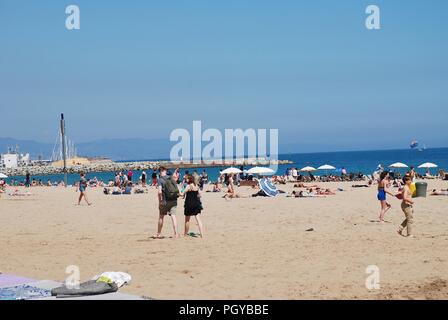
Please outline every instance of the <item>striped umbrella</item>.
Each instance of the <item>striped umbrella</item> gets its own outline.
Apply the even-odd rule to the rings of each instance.
[[[260,179],[259,184],[260,189],[263,190],[266,195],[270,197],[274,197],[278,195],[279,193],[278,189],[276,187],[272,182],[271,180],[267,178],[262,178],[264,179]]]

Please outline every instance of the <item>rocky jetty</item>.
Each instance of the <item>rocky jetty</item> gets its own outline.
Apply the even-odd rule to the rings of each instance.
[[[213,161],[192,162],[172,161],[150,161],[128,162],[102,162],[78,165],[67,166],[67,173],[94,172],[115,172],[133,170],[157,170],[160,166],[164,166],[168,168],[206,168],[211,167],[246,166],[253,166],[258,165],[262,166],[271,165],[291,164],[292,162],[288,160],[245,159],[243,160],[227,160],[219,162]],[[64,173],[63,168],[49,165],[43,166],[30,166],[4,169],[0,170],[8,176],[23,176],[28,172],[32,175],[51,175]]]

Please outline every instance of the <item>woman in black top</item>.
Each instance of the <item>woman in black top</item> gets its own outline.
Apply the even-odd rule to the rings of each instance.
[[[203,227],[202,222],[200,218],[200,214],[203,208],[201,203],[199,191],[199,187],[196,185],[194,177],[191,175],[187,175],[186,180],[188,184],[183,193],[182,194],[185,199],[184,207],[185,221],[185,229],[184,236],[188,236],[189,232],[189,224],[191,216],[194,216],[198,225],[200,236],[202,239],[203,235]]]

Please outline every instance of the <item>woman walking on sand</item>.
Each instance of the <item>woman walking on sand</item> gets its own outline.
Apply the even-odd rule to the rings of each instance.
[[[91,203],[89,203],[86,193],[87,183],[84,172],[80,174],[79,189],[80,195],[78,200],[78,204],[79,206],[83,197],[84,197],[85,200],[90,207]]]
[[[391,206],[386,200],[386,194],[388,194],[392,196],[396,196],[394,194],[389,191],[387,187],[388,181],[387,179],[389,175],[388,172],[384,171],[380,175],[378,186],[378,191],[377,198],[380,202],[380,203],[381,208],[379,216],[380,222],[385,222],[384,218],[385,214],[391,207]]]
[[[202,222],[200,218],[201,211],[203,210],[202,204],[200,199],[199,188],[196,182],[195,183],[195,178],[191,175],[187,175],[186,180],[188,184],[182,194],[185,198],[184,209],[185,221],[185,225],[184,236],[189,236],[189,229],[190,219],[193,215],[195,217],[199,230],[200,237],[203,238],[203,227]]]

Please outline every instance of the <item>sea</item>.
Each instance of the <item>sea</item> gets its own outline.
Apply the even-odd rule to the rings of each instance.
[[[431,174],[438,174],[440,169],[448,171],[448,148],[430,148],[423,150],[410,149],[404,150],[353,151],[341,152],[299,153],[281,154],[278,158],[282,160],[290,160],[294,164],[279,165],[277,174],[284,174],[288,168],[294,167],[299,169],[306,166],[318,167],[325,164],[332,165],[338,169],[333,172],[337,174],[342,168],[346,168],[347,172],[368,174],[372,174],[380,164],[386,168],[391,164],[397,162],[401,162],[416,168],[422,163],[431,162],[437,164],[439,168],[431,169]],[[106,182],[114,179],[115,172],[89,172],[86,177],[90,179],[95,177]],[[216,181],[219,175],[219,171],[223,169],[221,166],[214,168],[196,168],[199,174],[205,169],[211,181]],[[48,180],[55,181],[63,181],[63,174],[56,175],[36,176],[31,177],[37,180],[42,180],[45,184]],[[68,174],[68,183],[73,184],[80,179],[78,174]],[[138,179],[141,175],[141,171],[133,171],[134,179]],[[24,180],[24,176],[18,176],[8,178],[18,181]],[[317,171],[314,175],[333,173],[332,171]],[[185,169],[181,169],[182,176],[187,170],[191,173],[193,169]],[[418,172],[425,173],[425,169],[417,169]],[[395,170],[403,173],[406,169]],[[148,178],[152,172],[147,171]],[[129,159],[128,161],[138,161]],[[151,161],[149,160],[140,160],[143,161]]]

